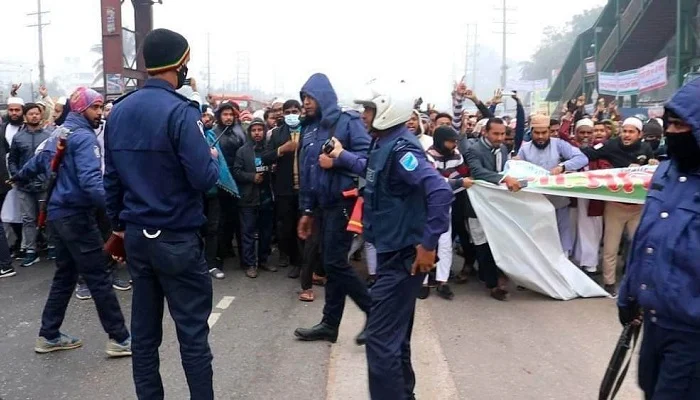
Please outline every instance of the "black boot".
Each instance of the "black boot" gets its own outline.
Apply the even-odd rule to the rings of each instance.
[[[297,328],[294,332],[295,336],[301,340],[306,341],[317,341],[324,340],[333,343],[337,342],[338,333],[338,329],[324,322],[322,322],[310,328]]]
[[[358,346],[362,346],[366,344],[367,340],[367,327],[365,324],[365,326],[361,332],[356,336],[355,341]]]

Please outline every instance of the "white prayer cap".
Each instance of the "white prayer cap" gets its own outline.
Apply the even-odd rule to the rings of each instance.
[[[57,99],[56,104],[60,104],[65,106],[67,102],[67,98],[64,96],[62,96]]]
[[[272,102],[271,105],[278,104],[284,104],[286,100],[284,98],[278,97],[279,98],[275,98]]]
[[[633,126],[635,128],[640,132],[643,130],[643,124],[641,120],[635,117],[630,117],[626,119],[625,119],[622,125],[623,127],[629,125]]]
[[[24,106],[25,104],[24,100],[22,98],[18,97],[9,97],[7,101],[7,104],[10,105],[17,105]]]
[[[575,126],[575,130],[577,130],[581,127],[588,127],[592,128],[594,127],[594,123],[591,119],[587,118],[585,118],[578,121]]]
[[[258,110],[253,113],[253,119],[259,119],[263,120],[264,118],[265,111],[263,110]]]
[[[662,118],[657,118],[659,117],[655,118],[654,118],[659,124],[662,128],[664,127],[664,123]]]

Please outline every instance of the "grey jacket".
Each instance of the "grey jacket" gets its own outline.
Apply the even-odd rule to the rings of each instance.
[[[498,172],[496,165],[496,156],[495,152],[501,152],[501,170],[502,172],[508,159],[508,149],[503,143],[499,149],[494,150],[490,145],[486,143],[485,139],[481,138],[467,149],[466,160],[471,172],[473,180],[481,180],[496,184],[500,182],[504,175]]]
[[[25,124],[13,138],[8,159],[8,169],[11,176],[15,176],[29,160],[33,157],[38,146],[43,142],[50,137],[50,132],[44,129],[40,129],[31,133]],[[42,175],[30,181],[17,185],[17,189],[27,192],[41,192],[45,190],[45,176]]]

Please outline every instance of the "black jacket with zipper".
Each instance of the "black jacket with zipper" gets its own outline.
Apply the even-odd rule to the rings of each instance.
[[[278,157],[277,152],[278,148],[287,142],[291,140],[291,128],[285,124],[283,124],[279,127],[273,129],[267,148],[262,154],[262,161],[264,165],[271,166],[276,163],[273,185],[275,196],[290,196],[298,194],[298,189],[294,190],[294,167],[295,153],[286,153]],[[299,149],[297,149],[297,163],[298,161],[298,153]]]
[[[250,140],[237,151],[234,164],[231,172],[238,186],[240,197],[238,201],[238,207],[254,207],[273,202],[270,171],[271,167],[262,163],[262,155],[265,150],[264,141],[257,148],[254,141]],[[257,185],[255,182],[255,177],[257,173],[264,173],[263,181]],[[260,159],[260,163],[256,163],[256,158]]]
[[[8,166],[9,172],[12,176],[16,175],[29,160],[33,157],[38,146],[51,136],[47,130],[42,129],[32,132],[28,131],[26,124],[17,133],[13,138],[8,159]],[[37,193],[46,190],[46,180],[43,174],[28,182],[21,184],[17,184],[17,189],[27,192]]]

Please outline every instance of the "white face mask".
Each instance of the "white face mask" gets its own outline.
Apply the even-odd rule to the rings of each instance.
[[[284,116],[285,123],[290,127],[293,128],[297,127],[300,123],[300,116],[297,114],[289,114]]]

